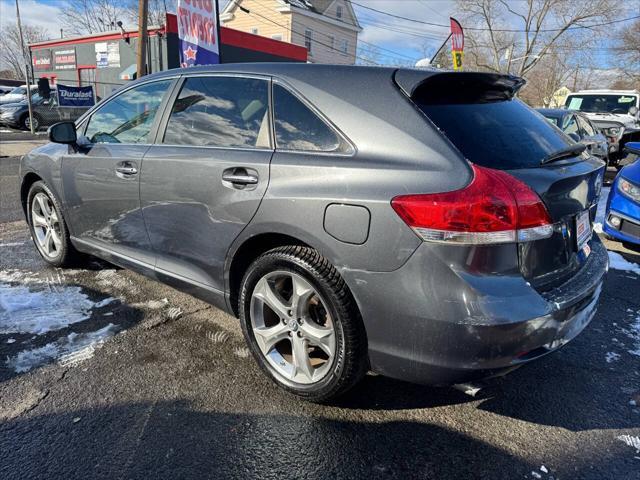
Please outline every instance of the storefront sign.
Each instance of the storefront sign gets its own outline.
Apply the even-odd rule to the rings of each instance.
[[[120,57],[119,42],[101,42],[95,44],[96,62],[97,68],[120,67]]]
[[[58,105],[61,107],[90,107],[95,104],[93,88],[92,86],[87,86],[75,87],[58,84],[57,87]]]
[[[44,49],[40,50],[32,50],[32,58],[33,66],[35,71],[47,71],[52,69],[52,57],[50,49]]]
[[[53,51],[54,70],[61,70],[76,69],[76,52],[75,47],[69,48],[54,50]]]
[[[215,64],[220,63],[219,52],[219,27],[218,16],[219,10],[217,0],[178,0],[177,5],[178,28],[180,43],[180,61],[182,67]]]

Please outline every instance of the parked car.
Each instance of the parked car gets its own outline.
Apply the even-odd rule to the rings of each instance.
[[[44,99],[37,94],[32,97],[32,110],[35,130],[65,120],[74,121],[87,111],[89,107],[59,107],[58,104],[55,90],[52,90],[50,99]],[[30,129],[30,124],[28,106],[28,102],[24,101],[19,103],[0,105],[0,123],[11,127],[18,128]]]
[[[616,177],[611,187],[608,199],[603,230],[609,237],[623,242],[640,246],[640,160],[622,168]],[[632,153],[640,156],[640,143],[627,143],[626,148]]]
[[[22,85],[17,87],[13,87],[12,90],[5,94],[0,97],[0,105],[11,103],[16,103],[27,99],[27,90],[26,85]],[[31,85],[31,91],[32,95],[37,94],[38,90],[37,85]]]
[[[351,388],[369,370],[415,383],[452,384],[503,374],[559,348],[579,334],[593,318],[609,260],[605,248],[591,231],[605,166],[514,96],[524,81],[517,77],[494,74],[307,64],[228,64],[162,72],[139,79],[97,105],[75,123],[63,122],[49,128],[50,144],[38,148],[21,159],[21,198],[36,248],[47,262],[58,267],[70,265],[79,252],[95,255],[193,294],[238,317],[250,349],[259,366],[277,385],[306,399],[322,402]]]
[[[565,101],[565,108],[582,111],[606,136],[609,142],[609,163],[619,169],[635,160],[638,156],[625,150],[626,143],[640,141],[640,93],[636,90],[618,90],[602,89],[600,90],[586,90],[573,93],[568,95]]]
[[[15,87],[12,86],[0,85],[0,98],[13,90]]]
[[[538,111],[544,116],[554,125],[559,128],[566,134],[570,136],[573,140],[586,146],[589,153],[606,161],[608,156],[608,144],[607,139],[590,121],[585,115],[578,112],[562,109],[555,109],[539,108]]]

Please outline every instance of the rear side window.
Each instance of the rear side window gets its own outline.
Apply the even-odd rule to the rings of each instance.
[[[546,156],[570,145],[570,141],[540,115],[517,99],[501,101],[478,103],[444,104],[425,104],[415,99],[418,106],[461,152],[469,160],[479,165],[491,168],[504,170],[537,167]]]
[[[163,140],[164,144],[246,148],[270,147],[268,104],[268,81],[250,78],[213,76],[187,78],[172,108]]]
[[[282,86],[275,83],[273,88],[276,143],[278,149],[285,150],[327,152],[342,152],[347,153],[352,149],[342,138],[299,99]]]

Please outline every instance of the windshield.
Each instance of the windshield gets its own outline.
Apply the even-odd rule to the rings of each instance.
[[[568,109],[592,113],[601,113],[628,114],[631,107],[636,105],[638,97],[633,95],[620,95],[610,94],[594,95],[590,94],[588,95],[569,95],[566,100],[565,105]]]
[[[432,105],[421,103],[419,98],[414,99],[420,108],[463,154],[469,160],[482,166],[503,170],[535,167],[550,154],[571,145],[571,141],[535,111],[519,100],[501,101],[497,102]]]
[[[24,87],[17,87],[13,89],[7,94],[21,95],[25,95],[26,93],[26,88]]]

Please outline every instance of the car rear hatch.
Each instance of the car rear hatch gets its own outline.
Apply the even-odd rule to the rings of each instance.
[[[522,275],[539,291],[548,290],[564,282],[583,266],[590,252],[591,233],[605,168],[604,163],[582,151],[582,147],[548,123],[542,116],[513,96],[525,82],[518,77],[470,72],[446,72],[398,70],[395,75],[396,83],[427,118],[472,164],[503,172],[523,182],[541,198],[553,224],[553,233],[546,238],[518,243],[519,264]]]

